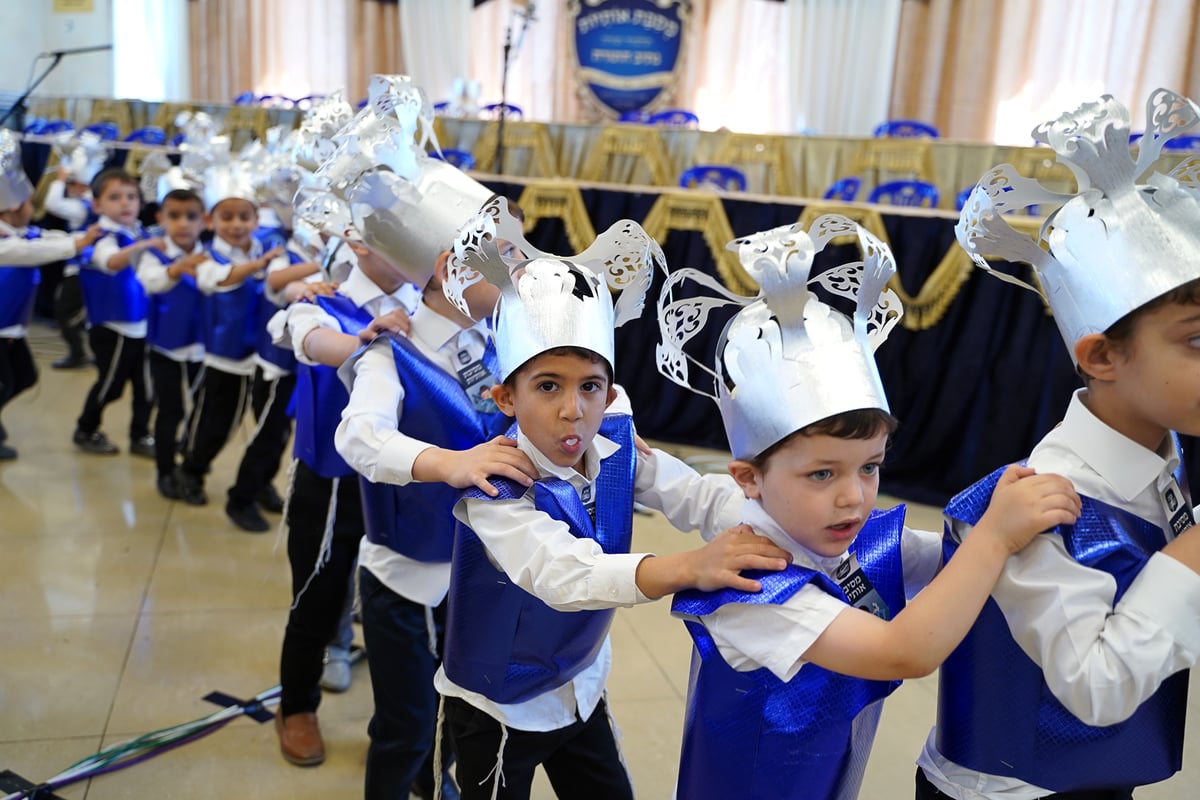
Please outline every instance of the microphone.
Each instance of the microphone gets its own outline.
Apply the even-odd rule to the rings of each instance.
[[[113,44],[98,45],[85,47],[71,48],[44,52],[38,55],[41,57],[60,57],[65,55],[112,50]]]
[[[524,37],[532,23],[537,21],[537,17],[535,16],[536,4],[531,0],[516,11],[517,16],[521,18],[522,24],[515,47],[519,51],[523,42]]]

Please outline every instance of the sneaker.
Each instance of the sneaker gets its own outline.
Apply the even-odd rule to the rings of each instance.
[[[236,526],[248,532],[260,533],[269,531],[271,527],[269,522],[263,517],[255,504],[238,505],[229,500],[225,507],[226,514]]]
[[[204,489],[202,480],[190,476],[177,467],[173,476],[175,485],[185,503],[196,506],[202,506],[208,504],[208,499]]]
[[[0,461],[9,461],[14,460],[18,457],[18,453],[16,449],[1,443],[0,444]]]
[[[131,440],[129,451],[131,454],[147,458],[156,458],[155,440],[152,435],[146,434]]]
[[[351,673],[350,652],[344,648],[331,646],[325,649],[324,666],[320,681],[321,687],[328,691],[338,693],[347,691],[351,683]]]
[[[284,507],[284,503],[273,485],[268,484],[256,495],[256,501],[259,507],[265,512],[277,514],[282,512]]]
[[[52,363],[51,366],[55,369],[66,370],[86,368],[94,363],[93,359],[83,356],[73,356],[69,355]]]
[[[174,474],[159,475],[156,482],[157,490],[162,497],[171,500],[179,500],[184,498],[183,492]]]
[[[77,429],[73,435],[73,442],[83,451],[95,454],[106,455],[114,455],[120,452],[111,442],[103,432],[99,431],[87,433]]]

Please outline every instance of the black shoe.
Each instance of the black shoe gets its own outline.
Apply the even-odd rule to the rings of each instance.
[[[131,439],[129,451],[131,454],[147,458],[156,458],[155,440],[153,436],[146,434],[136,438]]]
[[[73,436],[73,443],[86,452],[103,455],[114,455],[120,452],[111,442],[103,432],[97,431],[89,433],[76,429]]]
[[[17,450],[4,444],[0,443],[0,461],[8,461],[15,460],[18,456]]]
[[[434,796],[434,789],[432,777],[422,775],[410,785],[410,793],[421,800],[431,800]],[[441,797],[445,800],[460,800],[459,790],[450,773],[448,769],[443,772]]]
[[[1,422],[0,424],[0,443],[6,441],[8,437],[7,430]]]
[[[157,489],[161,496],[170,500],[181,500],[184,496],[181,487],[180,487],[174,474],[159,475],[156,482]]]
[[[79,369],[91,366],[94,362],[94,360],[81,355],[76,356],[69,355],[56,361],[51,364],[52,368],[61,370],[74,369]]]
[[[208,504],[208,499],[204,489],[202,480],[189,475],[177,468],[173,476],[173,481],[185,503],[196,506],[202,506]]]
[[[225,506],[226,514],[235,525],[248,532],[259,533],[269,531],[271,527],[269,523],[262,515],[255,504],[237,505],[230,501]]]
[[[272,484],[268,484],[256,495],[256,501],[259,507],[264,511],[275,514],[282,513],[285,504]]]

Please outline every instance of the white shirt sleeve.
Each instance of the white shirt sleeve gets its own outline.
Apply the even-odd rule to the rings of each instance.
[[[655,449],[650,457],[638,452],[634,490],[637,501],[662,512],[671,525],[682,531],[699,530],[703,539],[708,542],[723,530],[740,524],[744,495],[730,474],[714,474],[702,475],[676,457]]]
[[[66,192],[66,186],[64,182],[56,179],[52,181],[47,190],[43,205],[46,211],[66,221],[72,229],[76,230],[83,227],[88,215],[88,205],[80,198],[67,197]]]
[[[47,231],[38,239],[26,239],[22,236],[12,236],[0,237],[0,264],[17,267],[35,267],[57,261],[68,260],[76,255],[75,238],[59,231]]]
[[[1059,535],[1041,535],[1020,552],[1010,557],[993,593],[1018,645],[1041,668],[1051,692],[1065,707],[1088,725],[1107,726],[1127,719],[1171,675],[1196,663],[1200,656],[1200,576],[1171,557],[1154,553],[1114,608],[1116,584],[1112,575],[1077,563],[1067,553]]]
[[[342,413],[342,419],[335,433],[335,445],[338,452],[352,468],[373,482],[404,485],[412,481],[412,465],[421,452],[435,445],[404,435],[398,429],[398,419],[402,412],[405,393],[396,371],[396,366],[387,337],[379,337],[353,363],[353,378],[349,401]]]
[[[309,357],[304,349],[304,342],[309,333],[319,328],[333,330],[342,333],[340,323],[315,303],[303,302],[295,302],[286,308],[276,312],[268,322],[268,330],[275,345],[290,348],[301,363],[313,366],[320,364]]]
[[[147,251],[143,251],[138,257],[136,264],[136,274],[137,278],[147,293],[152,294],[164,293],[175,287],[178,282],[170,278],[168,272],[168,265],[164,265],[156,256]]]
[[[933,580],[942,567],[943,537],[941,532],[914,529],[904,526],[901,542],[902,567],[906,598],[911,600],[916,594]]]
[[[122,270],[110,270],[108,266],[109,261],[121,248],[115,235],[109,234],[104,236],[94,244],[92,252],[92,266],[108,272],[118,272]]]
[[[196,280],[198,288],[205,294],[212,294],[221,290],[220,283],[228,278],[232,270],[233,264],[220,264],[209,257],[198,265],[196,271]]]
[[[284,292],[286,288],[286,284],[277,291],[270,288],[269,283],[264,282],[263,289],[264,297],[274,305],[281,308],[285,306]],[[285,253],[275,257],[268,264],[266,268],[266,274],[292,266],[285,250]]]

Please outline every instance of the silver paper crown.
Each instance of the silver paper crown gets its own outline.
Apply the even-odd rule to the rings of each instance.
[[[1102,332],[1135,309],[1185,283],[1200,278],[1200,193],[1196,187],[1195,167],[1185,162],[1166,176],[1155,172],[1144,185],[1136,182],[1157,159],[1165,143],[1200,121],[1200,108],[1192,101],[1166,89],[1157,89],[1146,102],[1147,132],[1139,139],[1136,161],[1129,146],[1129,111],[1108,95],[1037,127],[1033,139],[1050,146],[1077,179],[1080,191],[1075,195],[1053,193],[1004,163],[986,174],[971,193],[956,227],[957,239],[978,266],[998,277],[1041,294],[1052,308],[1059,330],[1070,351],[1081,336]],[[1001,214],[1037,204],[1059,205],[1042,226],[1039,243],[1010,227]],[[985,255],[1032,264],[1042,289],[991,269]]]
[[[230,152],[230,140],[224,136],[217,136],[208,142],[208,155],[212,158],[203,174],[203,194],[206,211],[211,212],[220,201],[231,199],[242,199],[258,206],[257,173],[257,166],[252,159],[239,155],[235,157]]]
[[[34,189],[22,165],[20,140],[14,132],[8,129],[0,129],[0,211],[7,211],[20,206],[33,195]]]
[[[866,408],[889,409],[873,355],[903,314],[898,296],[885,285],[896,270],[889,246],[852,221],[839,215],[825,215],[815,220],[808,234],[797,224],[757,233],[728,244],[762,289],[755,298],[733,294],[708,275],[688,268],[670,274],[658,300],[658,317],[662,342],[656,350],[659,371],[673,382],[717,401],[734,458],[751,459],[792,433],[835,414]],[[707,323],[711,310],[730,305],[743,306],[721,332],[712,370],[686,353],[684,348]],[[865,260],[841,265],[810,277],[814,259],[830,242],[849,235],[856,236]],[[824,303],[809,289],[815,284],[832,294],[856,301],[851,319]],[[675,296],[687,280],[704,286],[709,295]]]
[[[99,135],[90,131],[76,132],[65,132],[55,141],[54,148],[59,152],[60,164],[71,180],[89,185],[94,177],[101,171],[108,157],[108,151]]]
[[[564,258],[536,249],[525,239],[520,222],[512,216],[506,198],[495,197],[464,225],[456,240],[442,291],[465,314],[471,314],[463,294],[468,287],[484,279],[502,290],[493,318],[500,380],[504,380],[529,359],[555,347],[574,346],[597,352],[615,369],[614,328],[640,316],[655,264],[665,271],[665,260],[660,247],[636,222],[622,219],[596,238],[595,242],[576,257]],[[508,240],[523,255],[513,258],[499,252],[499,240]],[[614,305],[611,291],[621,291]]]

